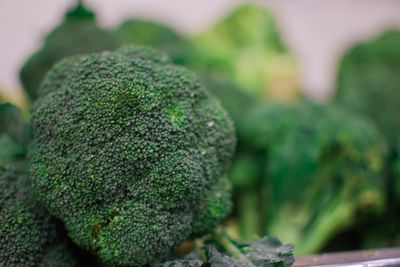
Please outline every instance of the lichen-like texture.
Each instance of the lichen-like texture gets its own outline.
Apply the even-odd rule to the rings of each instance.
[[[31,171],[34,189],[53,214],[63,220],[73,240],[82,247],[94,251],[105,263],[120,266],[136,266],[164,260],[184,239],[204,234],[216,226],[230,211],[229,190],[224,178],[234,152],[235,140],[232,122],[216,100],[210,96],[191,72],[171,64],[166,57],[151,49],[128,47],[112,52],[106,52],[67,59],[55,66],[49,74],[41,89],[41,95],[33,109],[32,122],[34,139]]]
[[[67,267],[76,265],[71,248],[61,235],[54,218],[35,200],[29,180],[27,176],[26,149],[25,145],[29,142],[29,132],[21,113],[19,109],[8,103],[0,104],[0,266],[4,266],[11,267],[16,266],[20,267],[43,266],[43,267],[54,266]]]
[[[67,13],[63,22],[55,28],[46,36],[42,48],[33,54],[23,65],[20,72],[20,78],[26,92],[32,100],[36,99],[38,95],[38,89],[48,70],[58,61],[65,57],[92,52],[99,52],[105,50],[118,48],[119,44],[116,38],[112,33],[98,27],[96,23],[94,14],[79,4],[75,9]]]
[[[70,248],[57,237],[57,231],[55,222],[43,207],[35,200],[28,180],[24,172],[14,166],[21,167],[21,163],[7,164],[1,160],[0,165],[0,266],[5,266],[9,267],[16,266],[20,267],[47,266],[60,266],[64,267],[75,266],[76,263],[72,256]]]

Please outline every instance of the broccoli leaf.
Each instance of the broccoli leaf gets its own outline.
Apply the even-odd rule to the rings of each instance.
[[[293,249],[295,248],[291,245],[282,245],[280,241],[275,238],[267,236],[259,240],[250,242],[237,242],[230,239],[231,245],[238,250],[232,253],[232,248],[229,248],[217,241],[218,244],[212,244],[202,248],[200,248],[180,259],[175,259],[156,266],[159,267],[204,266],[219,267],[229,267],[233,266],[238,267],[280,267],[291,266],[294,262]]]

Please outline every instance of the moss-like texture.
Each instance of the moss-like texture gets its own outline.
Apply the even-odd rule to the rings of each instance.
[[[40,91],[41,95],[34,108],[32,118],[35,151],[32,158],[32,178],[34,188],[39,197],[53,214],[64,221],[71,237],[79,245],[96,253],[104,262],[114,265],[142,265],[163,260],[184,240],[207,233],[221,221],[230,211],[229,191],[225,181],[225,175],[229,167],[235,144],[233,124],[219,104],[202,86],[196,77],[186,69],[172,65],[166,57],[151,49],[130,47],[115,51],[70,58],[58,64],[51,70]]]

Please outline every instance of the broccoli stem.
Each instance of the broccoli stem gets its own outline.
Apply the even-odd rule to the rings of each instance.
[[[213,235],[214,239],[219,246],[220,246],[227,252],[241,261],[249,267],[256,267],[236,246],[231,240],[225,231],[221,230],[216,230]]]
[[[256,190],[247,190],[240,193],[240,201],[237,202],[237,206],[239,219],[239,232],[241,239],[246,240],[250,240],[254,238],[258,233],[258,229],[259,227],[258,222],[259,218],[258,205],[258,194]]]
[[[306,254],[312,252],[318,251],[326,242],[331,237],[340,229],[341,229],[348,224],[351,223],[352,216],[354,208],[354,205],[350,203],[341,203],[339,204],[335,204],[332,208],[328,209],[322,214],[320,215],[319,219],[313,226],[311,231],[304,234],[301,242],[297,243],[296,250],[297,254]]]

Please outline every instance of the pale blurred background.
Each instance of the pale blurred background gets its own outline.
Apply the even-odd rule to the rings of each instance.
[[[334,86],[335,74],[338,57],[342,54],[343,50],[358,40],[370,38],[386,28],[400,28],[400,1],[394,0],[333,0],[329,1],[311,0],[298,0],[294,1],[284,0],[256,1],[269,6],[276,16],[284,39],[297,58],[300,69],[300,82],[303,92],[308,96],[317,100],[327,100],[332,93]],[[18,77],[19,68],[29,55],[40,47],[42,38],[51,29],[61,20],[66,9],[72,6],[75,1],[67,0],[37,0],[33,1],[19,0],[0,0],[0,34],[1,38],[0,47],[0,88],[12,97],[16,97],[20,91],[20,83]],[[112,1],[100,0],[88,0],[84,2],[91,8],[96,11],[100,24],[106,27],[114,27],[127,17],[145,18],[166,23],[180,32],[192,34],[204,30],[237,5],[246,1],[234,0],[206,0],[198,1],[176,0],[116,0]]]

